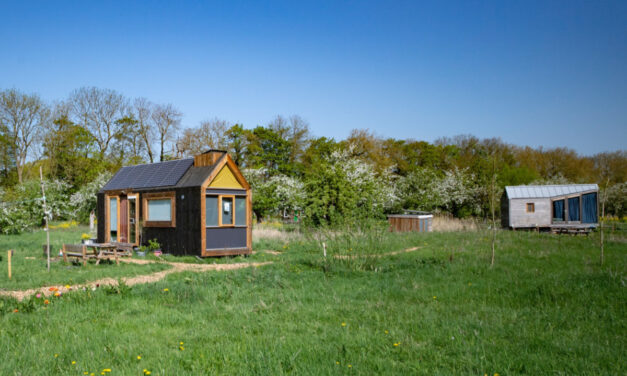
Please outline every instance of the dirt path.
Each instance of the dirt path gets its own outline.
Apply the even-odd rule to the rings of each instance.
[[[282,252],[271,250],[261,250],[257,251],[253,251],[252,254],[263,253],[265,253],[273,255],[281,255],[282,253]]]
[[[248,263],[220,264],[192,264],[172,262],[162,262],[172,266],[172,268],[165,270],[145,275],[141,275],[121,278],[127,285],[132,286],[137,284],[154,283],[164,278],[169,274],[187,271],[197,272],[218,271],[232,270],[250,267],[258,267],[272,263],[270,262]],[[68,288],[62,285],[53,285],[34,289],[7,291],[0,291],[0,296],[6,296],[13,297],[20,301],[27,297],[40,293],[45,296],[50,296],[57,292],[64,293],[73,290],[88,288],[93,288],[99,286],[114,286],[118,285],[118,280],[111,278],[105,278],[93,281],[82,284],[73,285]],[[119,259],[124,262],[139,264],[147,264],[154,263],[156,261],[131,259]]]
[[[373,257],[377,258],[394,255],[398,255],[399,254],[413,252],[423,247],[414,247],[402,250],[378,254],[358,255],[335,255],[334,258],[341,259],[352,259],[364,257]]]

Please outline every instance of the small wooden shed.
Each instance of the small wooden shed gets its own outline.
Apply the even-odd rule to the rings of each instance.
[[[433,224],[433,215],[430,213],[411,210],[406,210],[404,214],[393,214],[387,216],[391,232],[431,232]]]
[[[592,228],[598,225],[598,184],[568,184],[566,185],[545,185],[507,186],[501,200],[501,223],[503,227],[507,227],[512,229],[525,228],[554,229],[561,228]]]
[[[164,252],[179,255],[216,256],[250,254],[252,250],[252,223],[251,188],[232,159],[224,150],[210,150],[193,158],[142,165],[123,167],[110,179],[98,194],[97,212],[98,218],[98,241],[103,243],[114,241],[139,245],[156,238]]]

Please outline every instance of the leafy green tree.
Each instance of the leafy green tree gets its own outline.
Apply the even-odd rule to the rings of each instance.
[[[53,121],[53,125],[45,136],[43,145],[44,151],[44,156],[48,158],[48,167],[49,175],[57,179],[61,179],[69,183],[73,189],[77,189],[93,180],[105,167],[99,157],[91,133],[83,127],[70,121],[67,116],[62,116]]]

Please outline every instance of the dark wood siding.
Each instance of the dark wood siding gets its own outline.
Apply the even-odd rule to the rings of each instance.
[[[146,244],[149,239],[156,239],[161,245],[164,252],[176,255],[201,255],[201,241],[200,193],[200,187],[191,187],[187,188],[180,188],[175,191],[176,193],[176,227],[172,228],[154,227],[144,227],[142,239],[142,244]]]
[[[97,241],[102,244],[105,240],[105,197],[104,193],[97,193],[97,206],[96,210],[97,224]]]

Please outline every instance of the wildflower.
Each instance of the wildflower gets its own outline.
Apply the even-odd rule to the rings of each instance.
[[[49,300],[47,299],[45,299],[43,303],[45,304],[43,305],[48,305],[49,304]]]
[[[58,354],[54,354],[54,356],[56,359],[59,355]]]
[[[336,361],[336,365],[339,365],[341,363],[338,361]]]
[[[394,343],[393,345],[394,347],[398,347],[399,345],[399,343]]]
[[[347,367],[349,368],[352,368],[352,365],[350,364],[349,363]]]
[[[389,334],[389,331],[387,330],[384,331],[385,334]]]
[[[438,298],[435,296],[433,296],[434,301],[436,299]]]
[[[13,313],[14,311],[14,313],[18,313],[18,309],[14,309]]]
[[[182,345],[185,343],[183,342],[178,343],[181,345]]]
[[[70,289],[72,287],[69,285],[65,285],[66,290],[67,289]]]
[[[345,327],[346,325],[345,321],[344,323],[343,321],[341,324],[342,327]]]
[[[107,369],[103,369],[103,372],[110,373],[111,371],[111,369],[109,368],[105,368]]]
[[[76,361],[72,361],[71,364],[74,365],[76,364]]]
[[[141,360],[142,356],[141,358],[141,355],[138,355],[137,358],[137,360]]]
[[[54,296],[56,297],[60,297],[61,295],[61,293],[57,292],[55,292]]]
[[[179,350],[182,351],[184,350],[184,347],[183,346],[179,346]]]
[[[39,294],[36,294],[36,298],[41,298],[41,293],[37,293]]]
[[[87,375],[90,373],[87,371],[86,371],[82,374]]]
[[[494,376],[501,376],[497,373],[495,373]]]
[[[163,290],[164,292],[168,292],[170,290],[168,288],[164,288]]]
[[[55,287],[51,287],[50,286],[49,291],[54,292],[52,291],[56,291],[59,290]]]

